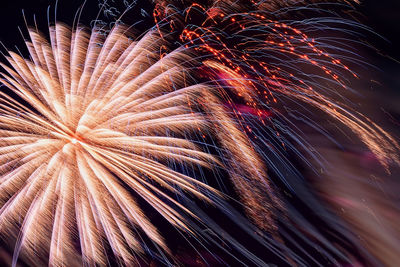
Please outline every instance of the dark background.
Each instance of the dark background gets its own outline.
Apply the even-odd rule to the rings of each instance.
[[[375,67],[362,73],[363,85],[366,91],[373,91],[378,96],[376,105],[391,118],[392,129],[399,137],[400,127],[400,0],[364,0],[358,8],[360,22],[372,28],[376,35],[367,36],[367,42],[375,49],[366,49],[361,52],[366,61]],[[50,15],[50,21],[54,21],[54,10],[55,0],[1,0],[0,33],[0,40],[9,50],[15,50],[14,45],[20,48],[24,48],[23,39],[18,28],[26,35],[26,28],[22,11],[24,11],[28,26],[33,26],[36,19],[39,29],[46,31],[48,6]],[[57,19],[71,24],[73,16],[84,0],[59,0]],[[136,6],[138,10],[132,22],[141,21],[139,27],[151,26],[151,5],[145,0],[138,0]],[[81,20],[82,24],[90,25],[91,21],[95,19],[99,9],[97,0],[88,0],[82,14]],[[8,261],[9,255],[0,249],[0,265]],[[112,17],[102,17],[100,19],[112,21]],[[148,12],[149,16],[139,10],[141,8]]]

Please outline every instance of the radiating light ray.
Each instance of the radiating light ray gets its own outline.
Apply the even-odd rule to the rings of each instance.
[[[75,264],[80,261],[90,264],[106,264],[108,256],[105,251],[104,240],[109,244],[117,260],[128,265],[136,260],[136,255],[142,255],[144,251],[140,235],[145,235],[155,244],[170,254],[161,233],[151,223],[127,189],[134,191],[170,223],[180,230],[196,235],[196,231],[187,221],[187,215],[200,222],[202,218],[169,195],[171,193],[180,195],[189,194],[211,204],[216,197],[223,197],[222,193],[194,177],[179,172],[164,163],[171,161],[201,169],[226,168],[218,157],[202,150],[193,134],[221,136],[228,135],[241,136],[224,108],[205,108],[200,100],[214,101],[216,106],[221,105],[219,96],[213,97],[214,89],[204,84],[191,84],[186,63],[191,58],[182,48],[160,56],[159,48],[164,42],[155,31],[150,31],[138,41],[132,41],[126,27],[117,24],[106,38],[95,29],[91,31],[80,27],[72,30],[62,23],[50,27],[50,42],[33,28],[29,29],[30,41],[26,41],[32,62],[11,51],[7,60],[11,66],[2,65],[8,74],[2,73],[1,82],[19,96],[23,101],[16,100],[1,92],[1,158],[10,163],[2,166],[0,226],[12,234],[15,227],[20,228],[13,261],[15,265],[20,252],[49,254],[49,265]],[[78,236],[82,258],[70,259],[76,248],[74,235]],[[228,128],[219,133],[213,128],[219,120],[219,129]],[[250,144],[244,140],[239,145],[246,149]],[[17,223],[19,216],[23,219],[21,224]],[[233,149],[220,147],[226,151]]]

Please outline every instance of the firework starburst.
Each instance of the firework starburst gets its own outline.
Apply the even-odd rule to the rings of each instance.
[[[172,197],[171,193],[178,195],[190,194],[206,202],[212,202],[209,197],[221,194],[194,177],[174,170],[173,165],[191,166],[191,169],[212,168],[222,164],[214,155],[204,152],[196,142],[218,132],[218,136],[228,135],[241,141],[237,144],[246,154],[235,156],[259,165],[257,158],[251,159],[252,149],[220,104],[218,96],[211,88],[201,84],[189,85],[191,79],[186,67],[189,57],[186,51],[176,50],[167,54],[161,53],[165,47],[157,32],[152,30],[136,41],[129,35],[126,27],[116,26],[106,38],[100,31],[79,28],[72,30],[62,24],[56,24],[50,31],[51,43],[33,28],[29,30],[31,42],[26,41],[32,60],[27,60],[12,51],[7,58],[12,67],[2,66],[9,74],[3,74],[2,82],[22,100],[16,100],[1,91],[1,198],[0,225],[3,232],[15,233],[15,226],[20,228],[16,246],[15,260],[21,250],[29,254],[49,252],[49,264],[72,264],[80,261],[75,255],[78,240],[84,262],[104,264],[108,261],[103,242],[107,240],[115,256],[128,266],[134,259],[134,255],[143,253],[143,245],[139,235],[145,235],[157,246],[168,252],[162,236],[145,215],[130,190],[149,204],[171,224],[177,228],[190,233],[193,229],[186,223],[185,216],[198,217]],[[202,101],[207,101],[207,107],[202,106]],[[227,153],[231,149],[226,142]]]

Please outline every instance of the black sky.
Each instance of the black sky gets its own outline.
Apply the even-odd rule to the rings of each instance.
[[[389,93],[388,102],[396,118],[400,113],[400,108],[396,110],[400,97],[400,0],[364,0],[359,9],[361,16],[362,23],[370,27],[378,34],[386,39],[375,37],[368,41],[376,48],[368,52],[366,60],[371,64],[376,66],[376,73],[372,76],[378,80],[385,92]],[[34,25],[34,15],[41,29],[45,29],[47,22],[47,10],[50,5],[51,19],[54,20],[54,8],[55,0],[1,0],[0,8],[2,12],[0,16],[0,40],[8,49],[15,50],[13,46],[23,47],[23,38],[19,33],[18,26],[22,28],[24,33],[25,24],[22,13],[23,9],[29,25]],[[59,0],[58,10],[57,15],[59,20],[71,23],[73,16],[84,0]],[[82,14],[81,21],[88,25],[96,16],[99,10],[97,0],[88,0],[85,8]],[[139,7],[139,2],[145,2],[145,0],[138,0],[138,9]],[[138,16],[141,12],[137,12]],[[145,9],[149,7],[148,4]]]

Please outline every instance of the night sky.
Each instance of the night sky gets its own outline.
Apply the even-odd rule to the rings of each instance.
[[[390,114],[391,130],[394,134],[400,135],[400,37],[400,0],[365,0],[358,9],[358,20],[365,25],[369,26],[376,34],[367,35],[364,40],[371,48],[362,49],[363,58],[372,66],[362,72],[360,83],[355,86],[365,86],[366,95],[375,94],[379,102],[375,103],[381,112]],[[14,45],[23,49],[23,39],[18,29],[20,26],[26,37],[25,23],[22,12],[23,9],[29,25],[34,25],[34,16],[38,24],[39,29],[46,30],[47,20],[47,10],[50,5],[50,19],[54,21],[54,8],[55,0],[2,0],[0,22],[0,40],[9,50],[15,50]],[[57,17],[64,22],[71,23],[78,7],[84,0],[59,0]],[[89,25],[99,12],[98,0],[88,0],[82,14],[81,21],[83,25]],[[143,20],[138,26],[144,28],[151,26],[152,18],[138,9],[133,12],[135,18],[131,21]],[[151,4],[143,0],[138,0],[136,6],[151,11]],[[0,250],[0,266],[2,256]],[[104,16],[100,19],[107,20]]]

